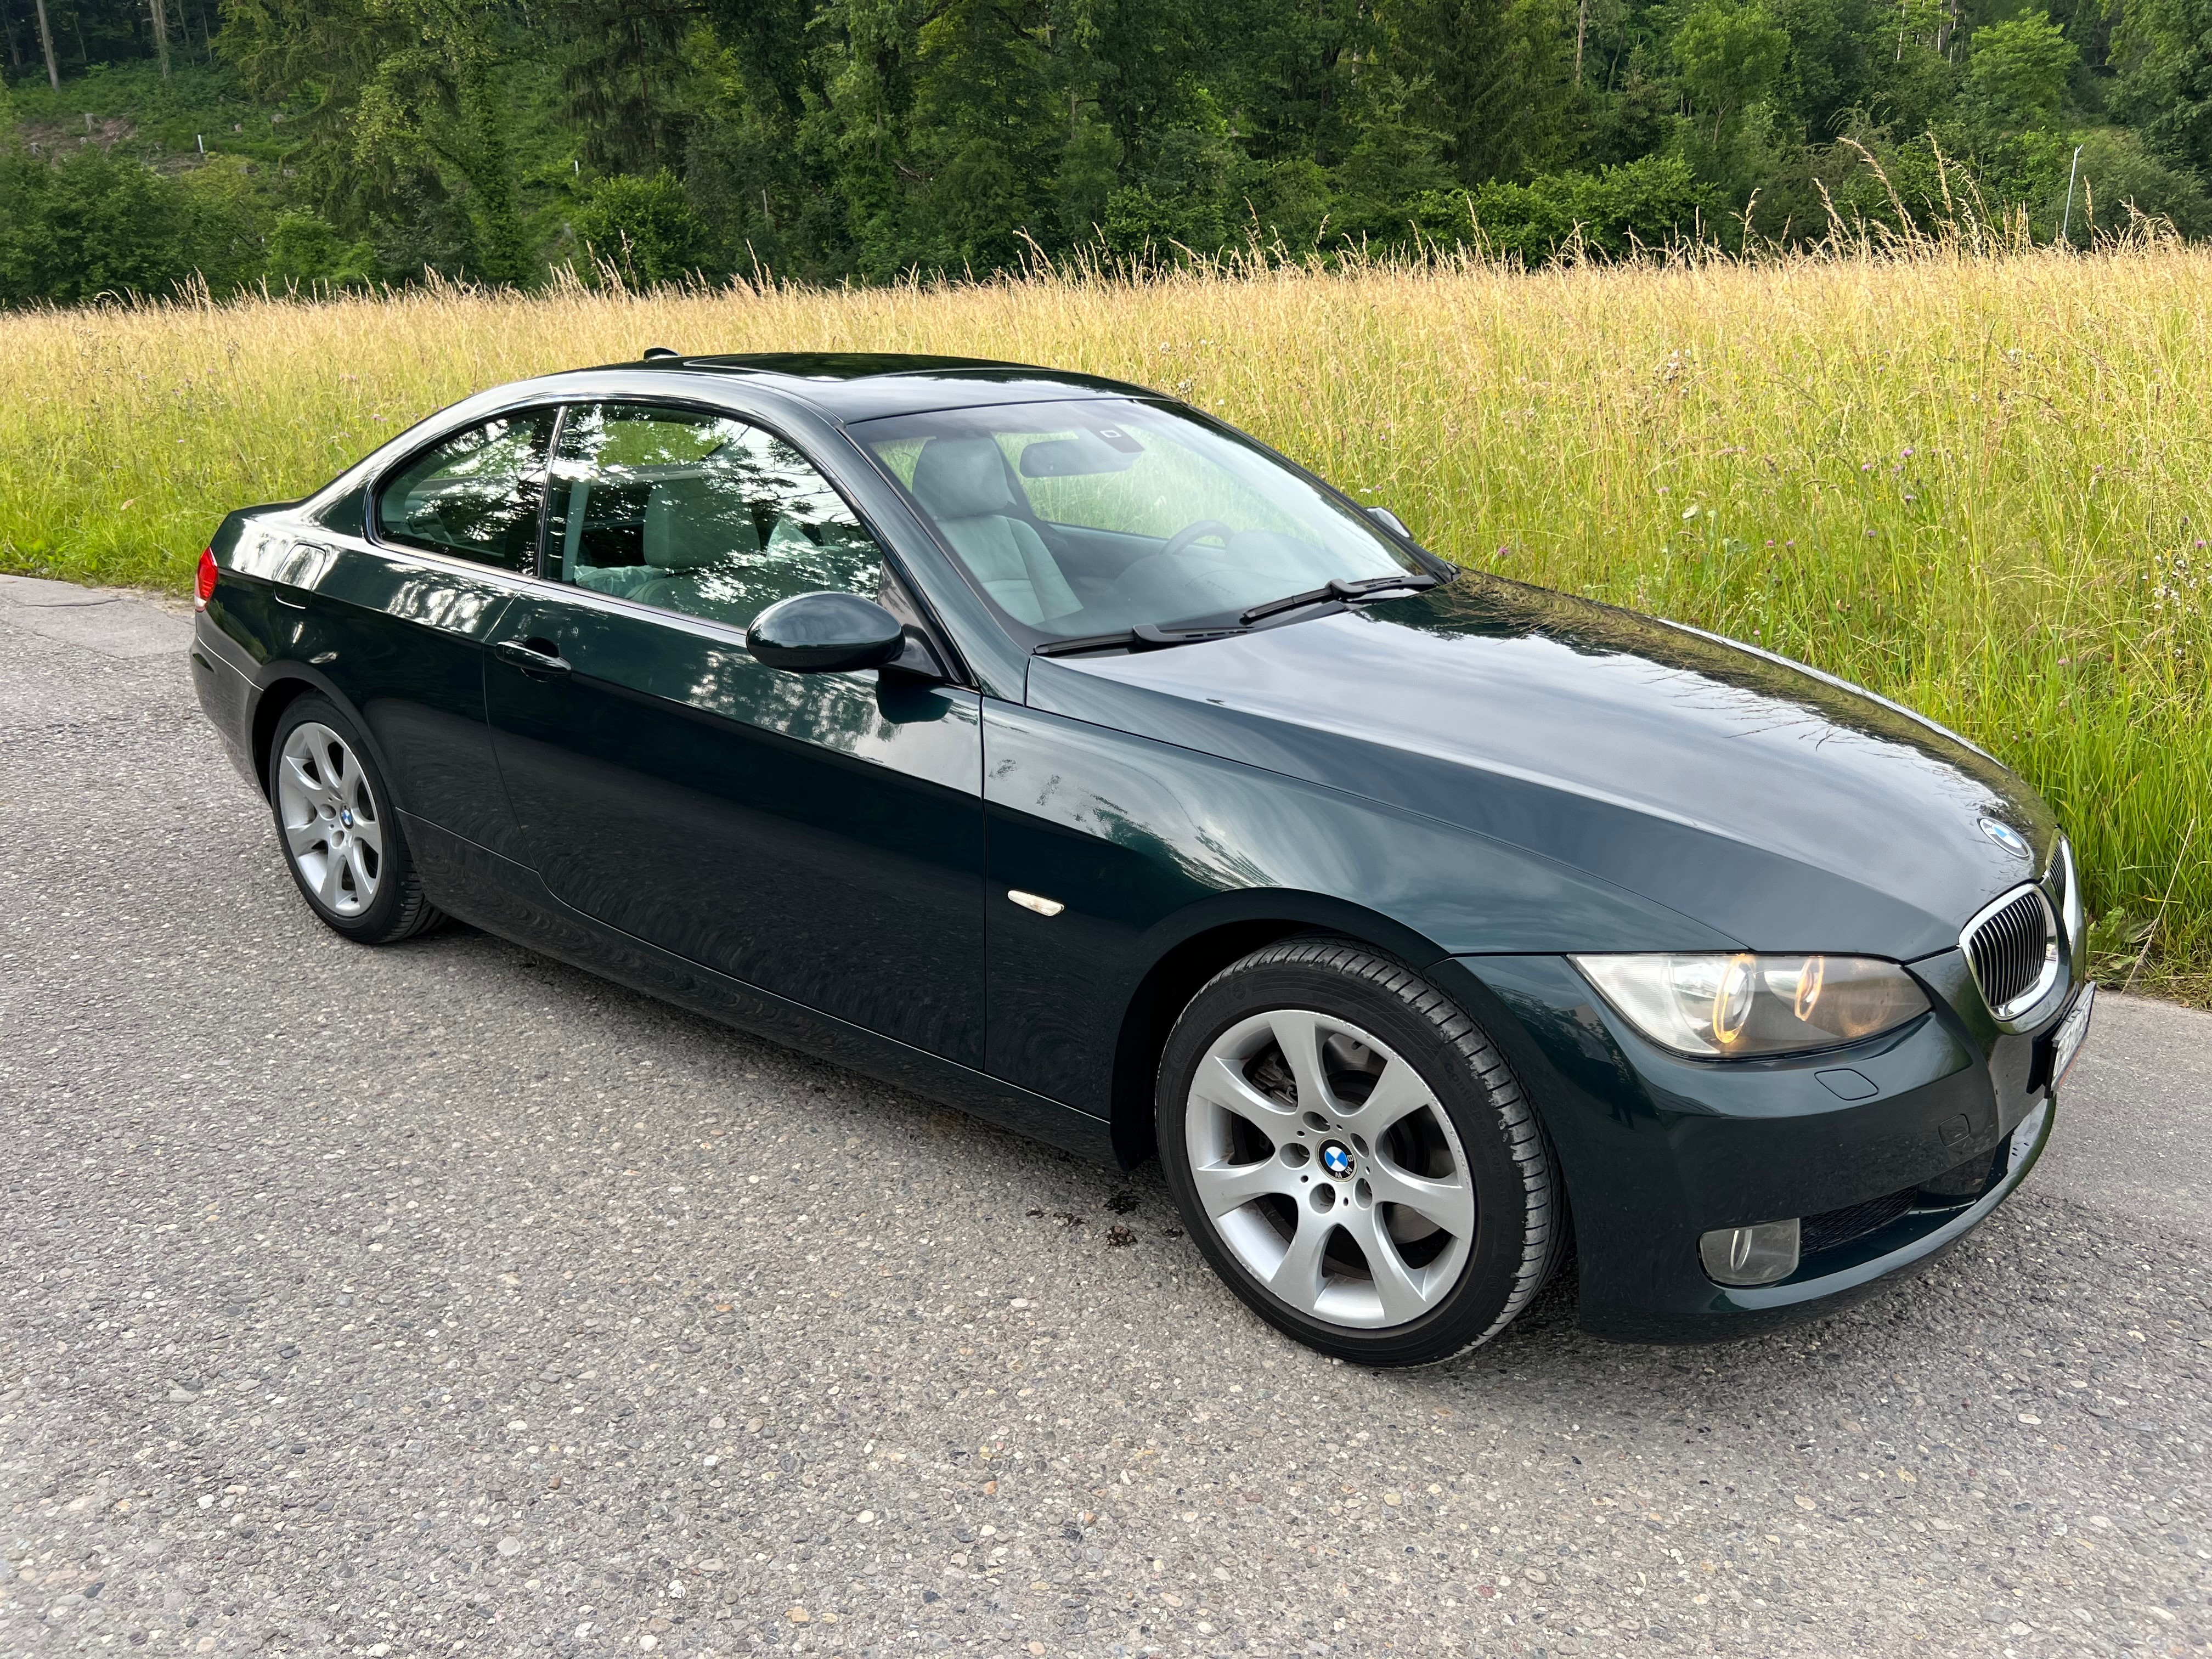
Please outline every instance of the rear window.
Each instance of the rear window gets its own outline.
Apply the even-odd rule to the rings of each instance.
[[[377,496],[377,526],[382,538],[520,572],[533,570],[541,500],[555,411],[547,408],[499,417],[447,438],[413,459],[385,481]]]

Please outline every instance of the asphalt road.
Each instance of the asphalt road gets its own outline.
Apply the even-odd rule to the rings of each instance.
[[[0,1654],[1279,1654],[2196,1655],[2212,1643],[2212,1334],[2204,1256],[2212,1201],[2212,1017],[2112,999],[2064,1102],[2057,1146],[2021,1194],[1960,1253],[1848,1312],[1782,1338],[1686,1352],[1613,1346],[1576,1333],[1564,1284],[1491,1347],[1436,1371],[1369,1376],[1291,1347],[1245,1315],[1177,1232],[1158,1174],[1101,1171],[465,930],[376,952],[328,934],[292,893],[260,803],[229,769],[191,701],[179,621],[140,602],[0,580]]]

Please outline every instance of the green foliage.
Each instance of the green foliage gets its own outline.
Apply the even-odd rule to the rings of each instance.
[[[2132,977],[2144,957],[2156,932],[2154,921],[2126,910],[2115,910],[2094,918],[2088,931],[2087,943],[2093,975],[2104,984],[2122,984]]]
[[[2212,0],[2129,0],[2114,45],[2119,82],[2112,101],[2114,112],[2136,124],[2148,147],[2174,166],[2194,172],[2200,181],[2212,182]]]
[[[710,237],[690,205],[679,180],[665,170],[647,179],[618,176],[597,181],[575,216],[574,228],[590,265],[582,273],[589,281],[603,270],[615,272],[629,287],[648,287],[700,276],[720,275]]]
[[[2033,12],[1990,24],[1975,33],[1968,82],[1969,92],[1979,118],[1990,131],[2043,128],[2057,118],[2069,80],[2079,61],[2080,50],[2044,12]]]
[[[167,295],[204,275],[211,286],[231,287],[258,268],[258,205],[236,163],[179,178],[92,146],[82,147],[51,165],[12,145],[0,152],[0,304],[78,303],[104,295]]]
[[[298,291],[367,286],[375,279],[374,250],[366,240],[347,241],[325,221],[313,213],[289,210],[276,216],[266,240],[264,274],[271,284]]]
[[[173,272],[186,246],[213,280],[344,286],[440,276],[527,286],[599,260],[646,284],[696,271],[872,282],[1002,270],[1095,253],[1180,263],[1249,248],[1328,260],[1468,238],[1477,216],[1495,245],[1532,264],[1696,235],[1720,247],[1804,246],[1838,233],[1909,237],[1971,218],[1996,235],[2054,239],[2066,219],[2064,173],[2079,143],[2087,171],[2076,240],[2119,227],[2130,203],[2193,237],[2212,232],[2212,0],[2051,0],[2048,12],[1984,0],[214,0],[212,41],[176,33],[167,73],[153,58],[141,0],[74,0],[88,50],[56,93],[35,70],[15,78],[18,151],[53,167],[88,144],[180,176],[226,156],[252,162],[248,189],[209,182],[234,233],[204,247],[151,213],[135,252],[108,246],[98,271]],[[8,257],[34,298],[81,295],[100,278],[40,231]],[[46,188],[19,171],[9,222],[46,223]]]
[[[497,13],[461,0],[229,0],[219,44],[251,86],[267,97],[312,100],[307,193],[312,204],[340,225],[363,229],[392,249],[401,275],[418,274],[421,266],[496,282],[522,280],[532,270],[518,212],[502,74],[506,44]],[[427,251],[418,230],[434,233]]]
[[[1729,123],[1739,118],[1747,106],[1766,96],[1778,81],[1789,56],[1790,39],[1756,0],[1706,0],[1683,20],[1673,38],[1672,47],[1684,88],[1696,110],[1712,122],[1711,142],[1718,143]]]
[[[581,159],[590,166],[613,170],[656,170],[679,158],[687,124],[682,91],[691,69],[684,52],[696,13],[685,4],[636,3],[635,0],[571,0],[564,18],[566,46],[561,66],[562,118],[579,135]]]
[[[1553,0],[1390,0],[1381,13],[1389,33],[1391,66],[1407,91],[1405,109],[1413,120],[1440,137],[1442,157],[1465,185],[1527,174],[1559,158],[1568,116],[1571,57],[1566,16]]]
[[[2110,230],[2126,222],[2130,211],[2167,218],[2182,234],[2194,239],[2212,236],[2212,195],[2197,178],[2151,152],[2136,134],[2124,130],[2104,128],[2087,132],[2081,144],[2080,179],[2071,218],[2072,239],[2078,245],[2087,246],[2098,229]],[[2039,216],[2047,216],[2054,225],[2063,222],[2063,181],[2059,182],[2053,198],[2039,207]]]
[[[1677,156],[1654,156],[1597,173],[1541,175],[1525,185],[1486,184],[1470,197],[1468,208],[1486,241],[1498,251],[1537,264],[1578,237],[1582,247],[1599,253],[1626,254],[1638,246],[1659,249],[1693,234],[1701,213],[1711,211],[1710,191],[1698,182],[1687,164]]]
[[[127,149],[144,160],[173,165],[197,158],[204,150],[280,164],[299,149],[299,131],[283,108],[256,99],[228,66],[219,64],[179,64],[166,79],[150,61],[92,65],[81,78],[67,78],[59,92],[50,91],[42,74],[16,82],[11,93],[25,131],[50,143],[66,135],[73,142],[84,134],[83,115],[90,112],[99,131],[94,141]]]

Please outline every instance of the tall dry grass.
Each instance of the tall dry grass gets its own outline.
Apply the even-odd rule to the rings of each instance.
[[[1199,269],[1133,281],[1063,273],[952,288],[630,294],[574,287],[538,296],[432,289],[373,298],[125,307],[0,319],[0,565],[97,581],[181,585],[216,517],[229,506],[301,495],[412,420],[474,389],[552,368],[630,358],[648,343],[695,351],[822,349],[952,352],[1076,367],[1166,389],[1207,406],[1407,520],[1429,544],[1456,559],[1748,637],[1872,686],[1977,738],[2044,789],[2075,833],[2117,974],[2142,956],[2136,984],[2203,999],[2212,989],[2212,637],[2205,579],[2212,528],[2212,252],[2166,243],[2081,257],[2047,252],[1983,258],[1930,245],[1907,256],[1513,272],[1465,258],[1345,270]]]

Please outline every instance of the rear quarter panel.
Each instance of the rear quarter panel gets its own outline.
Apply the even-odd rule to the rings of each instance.
[[[493,758],[483,703],[482,645],[512,594],[503,574],[378,546],[287,514],[250,520],[242,528],[228,564],[239,580],[226,586],[225,626],[255,657],[257,690],[263,695],[283,680],[299,679],[332,694],[362,724],[398,808],[495,851],[510,853],[514,833]]]

